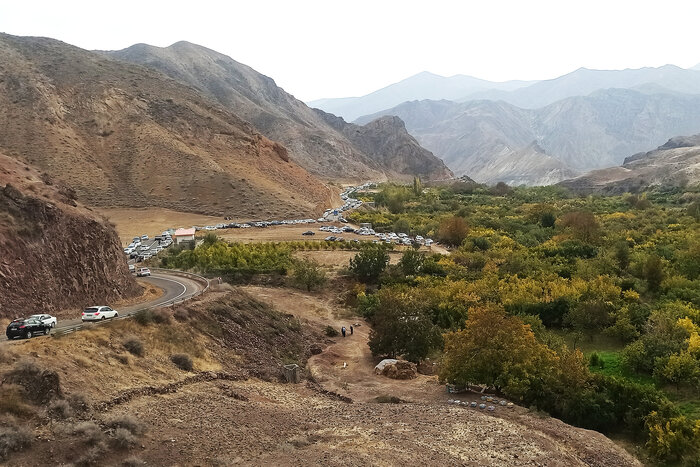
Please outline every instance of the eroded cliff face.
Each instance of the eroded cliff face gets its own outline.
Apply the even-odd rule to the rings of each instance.
[[[42,177],[33,169],[11,158],[0,154],[0,318],[12,318],[37,313],[109,303],[138,295],[142,290],[129,273],[117,232],[102,218],[75,202],[73,190],[55,185],[47,176]]]

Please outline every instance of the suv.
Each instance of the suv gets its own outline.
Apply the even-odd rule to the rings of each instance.
[[[115,318],[119,316],[118,312],[112,309],[108,306],[93,306],[85,309],[82,314],[81,318],[83,322],[88,321],[95,321],[104,320],[108,318]]]
[[[141,268],[136,272],[137,277],[151,276],[151,273],[149,268]]]
[[[16,337],[24,337],[26,340],[33,336],[41,334],[48,335],[51,329],[51,325],[44,324],[41,320],[33,318],[27,319],[14,319],[9,325],[6,331],[6,337],[10,340]]]

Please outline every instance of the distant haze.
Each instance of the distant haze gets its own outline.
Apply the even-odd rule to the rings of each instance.
[[[117,3],[65,1],[53,2],[26,0],[22,2],[6,2],[0,10],[0,31],[18,35],[35,35],[53,37],[87,49],[117,50],[142,42],[165,47],[183,39],[215,49],[275,79],[280,86],[304,101],[330,97],[360,96],[426,70],[444,76],[464,74],[492,81],[551,79],[582,67],[597,69],[619,69],[674,64],[687,69],[700,61],[697,45],[697,19],[700,15],[700,3],[681,0],[654,2],[596,0],[563,2],[556,0],[507,0],[485,2],[388,0],[378,1],[330,2],[326,0],[233,2],[199,1],[139,2],[126,0]]]

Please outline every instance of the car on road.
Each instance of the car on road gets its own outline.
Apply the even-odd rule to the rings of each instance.
[[[52,316],[48,314],[36,314],[30,316],[29,319],[37,319],[44,323],[48,325],[52,328],[56,326],[57,322],[57,318]]]
[[[303,232],[302,235],[307,236],[311,236],[315,235],[315,232],[314,232],[310,230]]]
[[[128,267],[128,269],[130,273],[134,273],[136,272],[136,268],[134,264],[129,264]]]
[[[117,311],[108,306],[94,306],[83,309],[85,310],[82,313],[81,318],[83,322],[88,321],[98,321],[102,320],[115,318],[119,316]]]
[[[46,324],[39,320],[34,318],[30,318],[26,319],[14,319],[9,325],[6,331],[6,335],[9,340],[13,339],[17,337],[21,337],[28,339],[34,336],[42,334],[46,335],[50,334],[51,326]]]
[[[138,278],[139,277],[151,276],[150,268],[139,268],[139,269],[136,274]]]

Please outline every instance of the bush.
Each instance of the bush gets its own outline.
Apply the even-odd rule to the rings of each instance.
[[[180,322],[184,322],[188,320],[189,318],[189,313],[187,309],[185,308],[179,307],[174,311],[173,316],[176,320]]]
[[[55,419],[64,420],[73,417],[73,411],[68,401],[64,399],[59,399],[51,402],[48,407],[48,413],[50,417]]]
[[[436,237],[441,242],[447,245],[454,246],[460,246],[467,236],[469,230],[466,221],[460,217],[454,216],[454,217],[443,220],[438,228]]]
[[[153,311],[149,309],[145,309],[137,312],[133,315],[133,319],[140,325],[145,326],[150,324],[154,322]]]
[[[355,276],[360,281],[366,283],[372,283],[377,281],[379,277],[385,269],[389,261],[389,256],[386,250],[382,247],[368,247],[363,248],[350,262],[349,269],[351,274]]]
[[[184,371],[193,371],[193,364],[192,360],[190,356],[186,354],[175,354],[170,357],[172,362],[180,369]]]
[[[0,426],[0,459],[5,459],[11,452],[18,451],[30,443],[32,439],[32,434],[27,428],[17,425],[11,424],[6,426]]]
[[[142,466],[147,464],[144,461],[137,457],[130,457],[126,459],[121,463],[121,467],[137,467]]]
[[[331,337],[335,337],[339,335],[339,333],[333,326],[327,325],[324,331],[326,336]]]
[[[74,425],[71,430],[72,434],[80,437],[83,442],[90,443],[94,443],[100,441],[104,436],[104,434],[99,426],[95,423],[91,421],[85,421]]]
[[[172,321],[172,316],[169,310],[164,308],[160,308],[153,311],[153,321],[158,324],[170,324]]]
[[[144,435],[147,426],[136,417],[130,414],[122,414],[109,419],[106,423],[107,426],[115,430],[121,428],[126,430],[130,433],[137,436]]]
[[[128,430],[124,428],[117,428],[115,431],[112,439],[115,446],[121,449],[126,449],[136,444],[137,438]]]
[[[320,286],[325,283],[326,279],[325,272],[320,268],[319,264],[315,260],[307,259],[302,259],[294,262],[293,271],[293,278],[296,284],[305,288],[310,292],[315,287]]]
[[[87,398],[83,394],[79,393],[74,393],[69,395],[66,399],[69,403],[71,408],[75,413],[82,414],[88,412],[90,408]]]
[[[103,442],[99,442],[99,443],[91,447],[79,458],[73,463],[77,467],[86,467],[90,466],[99,465],[104,462],[104,456],[107,450],[107,448]]]
[[[143,357],[145,353],[144,344],[138,337],[132,336],[128,338],[123,342],[124,348],[130,353],[135,356],[139,357]]]

